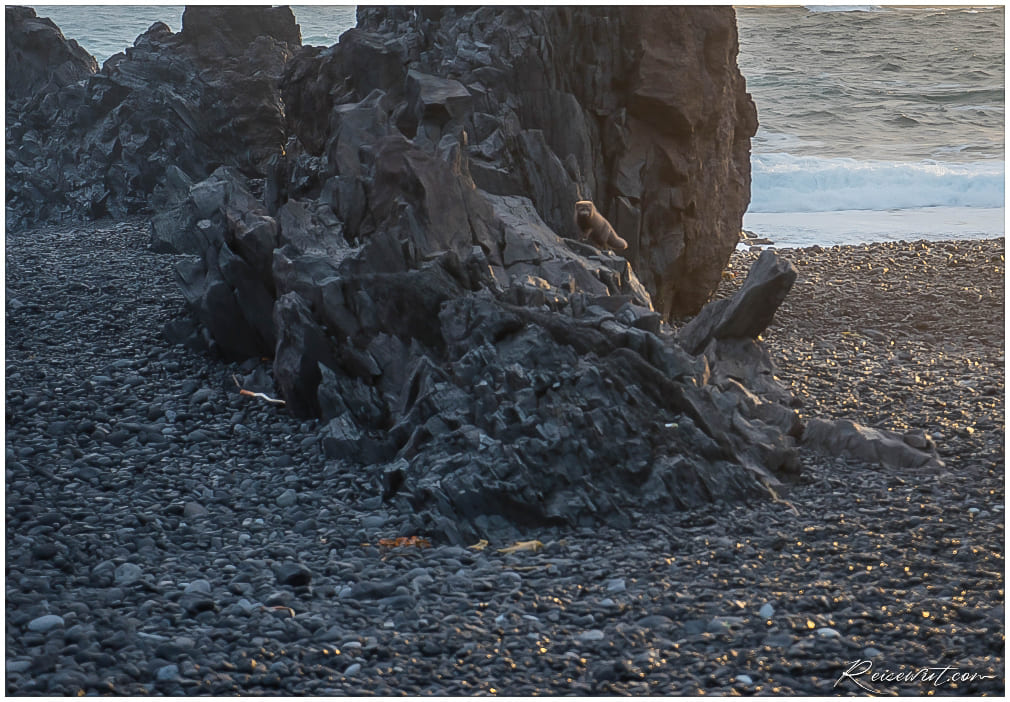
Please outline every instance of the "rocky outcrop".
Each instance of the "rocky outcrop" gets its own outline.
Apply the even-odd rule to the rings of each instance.
[[[696,357],[677,347],[653,301],[663,299],[666,313],[696,305],[712,290],[701,270],[673,276],[675,268],[702,255],[718,280],[722,244],[713,219],[706,240],[685,214],[746,207],[746,178],[739,202],[699,201],[706,179],[728,165],[751,127],[735,102],[728,117],[718,114],[731,93],[748,107],[725,68],[713,93],[681,98],[659,66],[704,71],[696,80],[715,81],[715,63],[735,51],[732,12],[701,10],[695,19],[678,9],[483,8],[462,13],[446,8],[359,10],[359,24],[330,49],[304,48],[288,62],[281,83],[290,139],[270,165],[260,204],[238,172],[225,169],[196,184],[173,172],[164,191],[172,204],[152,222],[155,247],[200,255],[178,269],[186,297],[220,352],[237,357],[272,354],[275,387],[294,414],[324,418],[323,445],[329,458],[377,475],[386,501],[415,515],[418,530],[465,542],[523,524],[628,523],[628,508],[675,509],[719,499],[760,495],[800,470],[794,448],[798,419],[765,391],[789,398],[768,372],[770,361],[751,337],[752,349]],[[627,260],[574,238],[573,205],[586,196],[604,202],[619,233],[635,244]],[[701,52],[712,66],[672,62],[670,42]],[[757,393],[741,385],[731,364],[755,361]],[[648,290],[636,273],[640,266],[667,285]],[[670,31],[663,39],[638,37],[651,22]],[[691,162],[712,159],[712,174],[692,173]],[[738,237],[739,221],[732,225],[726,255]],[[668,166],[674,152],[682,170]],[[708,292],[688,304],[703,284]]]
[[[49,18],[39,18],[34,10],[28,7],[6,6],[5,11],[5,96],[8,109],[16,102],[22,99],[51,92],[84,79],[98,71],[97,61],[73,39],[66,39],[58,27]]]
[[[662,318],[697,309],[712,291],[737,236],[746,199],[746,152],[754,114],[735,67],[733,11],[704,8],[483,8],[465,11],[436,7],[361,9],[358,26],[331,49],[304,48],[292,55],[290,12],[283,10],[188,9],[178,36],[155,24],[126,55],[108,60],[101,74],[65,93],[80,134],[102,180],[92,179],[91,213],[141,206],[150,192],[159,206],[150,231],[156,250],[190,255],[177,265],[178,281],[201,330],[188,340],[237,359],[272,356],[274,389],[295,416],[323,418],[322,445],[331,460],[373,475],[387,502],[414,515],[417,530],[465,542],[524,525],[629,524],[629,509],[678,509],[709,501],[763,495],[799,470],[794,444],[801,430],[756,338],[769,313],[695,354],[680,348]],[[574,238],[573,205],[592,198],[630,245],[626,259]],[[81,208],[80,189],[66,187],[68,212]],[[756,304],[746,296],[729,308],[753,312]]]
[[[361,9],[358,23],[333,50],[304,52],[288,67],[283,89],[291,126],[307,153],[321,158],[324,176],[358,177],[347,157],[349,107],[382,90],[391,125],[421,147],[456,149],[476,187],[493,194],[527,196],[546,225],[561,236],[575,236],[571,207],[577,199],[591,199],[630,245],[627,255],[663,318],[696,313],[718,285],[721,271],[738,240],[742,216],[749,202],[749,141],[756,129],[756,113],[736,65],[737,41],[734,15],[730,8],[671,7],[513,8],[489,7],[468,11],[435,7]]]
[[[755,110],[737,68],[735,19],[731,8],[668,7],[604,8],[482,8],[465,12],[451,8],[362,8],[358,23],[334,49],[305,49],[288,65],[299,42],[299,29],[287,8],[190,7],[178,35],[157,22],[123,54],[112,57],[100,72],[12,115],[7,132],[8,224],[125,214],[163,205],[159,189],[172,165],[197,181],[226,164],[252,177],[275,174],[267,205],[271,212],[287,197],[321,197],[323,182],[338,176],[341,190],[327,193],[353,236],[375,223],[355,216],[365,210],[362,174],[353,145],[363,130],[377,136],[396,131],[428,151],[454,149],[469,180],[488,194],[529,197],[539,218],[556,234],[575,237],[571,207],[577,199],[591,199],[629,245],[627,255],[663,319],[696,313],[712,293],[738,234],[749,197],[749,140],[756,128]],[[48,72],[67,73],[50,63]]]
[[[182,171],[190,180],[203,180],[220,165],[232,165],[251,177],[264,174],[268,158],[282,149],[285,141],[284,111],[276,84],[286,61],[300,45],[298,25],[287,7],[187,7],[181,32],[173,34],[164,23],[156,23],[129,48],[107,60],[99,73],[33,99],[8,120],[6,182],[9,227],[36,221],[54,221],[149,211],[164,202],[159,191],[171,166]],[[8,41],[8,73],[13,69]]]
[[[377,139],[368,159],[374,174],[366,190],[373,229],[367,237],[350,238],[346,222],[321,200],[287,199],[272,216],[247,193],[237,172],[222,168],[208,180],[193,185],[153,231],[172,231],[165,223],[182,223],[190,235],[158,239],[167,247],[204,249],[201,257],[179,265],[180,284],[220,352],[237,356],[274,353],[274,385],[292,413],[325,419],[321,440],[329,459],[373,473],[387,503],[413,515],[416,529],[462,543],[535,525],[629,524],[629,509],[679,509],[715,500],[764,495],[777,483],[800,472],[794,444],[802,428],[791,409],[753,392],[721,371],[726,359],[691,355],[675,344],[626,260],[556,235],[539,219],[529,198],[490,195],[460,181],[459,162],[422,151],[400,136]]]

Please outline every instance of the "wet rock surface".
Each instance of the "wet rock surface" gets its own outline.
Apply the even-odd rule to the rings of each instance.
[[[801,480],[777,488],[779,498],[653,513],[628,527],[529,528],[525,548],[497,538],[481,550],[433,538],[431,546],[382,540],[411,535],[410,517],[382,500],[383,476],[328,460],[319,441],[320,425],[238,393],[232,375],[257,392],[271,388],[270,363],[225,363],[162,338],[164,324],[184,321],[183,300],[162,255],[149,252],[147,222],[128,221],[7,234],[6,442],[6,690],[8,694],[480,694],[831,694],[861,691],[839,677],[855,659],[872,660],[875,671],[954,666],[977,676],[964,682],[880,684],[884,694],[1002,694],[1004,687],[1003,241],[790,251],[799,277],[765,337],[778,374],[803,401],[799,415],[846,419],[902,431],[927,430],[947,468],[942,475],[805,453]],[[733,259],[733,271],[750,262],[745,254]]]

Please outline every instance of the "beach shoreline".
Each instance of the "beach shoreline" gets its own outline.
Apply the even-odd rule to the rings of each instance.
[[[404,520],[382,504],[375,476],[325,460],[318,443],[319,423],[298,421],[236,392],[232,378],[238,367],[166,342],[161,327],[186,315],[171,270],[175,257],[151,253],[146,219],[7,232],[6,633],[8,694],[400,694],[862,694],[843,674],[855,660],[872,660],[876,670],[905,671],[947,665],[985,677],[930,688],[916,679],[879,685],[886,694],[1000,694],[1004,689],[1004,240],[909,243],[781,250],[800,274],[764,337],[782,378],[802,401],[800,417],[844,417],[890,429],[921,428],[933,435],[946,472],[889,469],[802,451],[803,477],[780,491],[780,502],[722,503],[684,512],[647,515],[632,528],[528,529],[541,548],[509,550],[510,544],[385,548],[380,540],[403,536]],[[739,287],[758,251],[735,252],[718,297]]]

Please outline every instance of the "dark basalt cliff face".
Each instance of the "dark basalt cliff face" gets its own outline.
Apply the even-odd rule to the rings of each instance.
[[[5,10],[5,96],[8,108],[17,101],[34,95],[51,92],[94,74],[99,69],[96,60],[73,40],[67,40],[57,26],[47,18],[39,18],[32,8],[8,6]]]
[[[193,254],[178,264],[178,279],[198,327],[171,332],[236,359],[272,357],[272,386],[295,415],[324,418],[323,445],[330,459],[372,474],[389,506],[413,515],[417,529],[461,542],[532,525],[633,524],[647,511],[762,494],[799,469],[794,443],[803,430],[757,338],[795,279],[796,269],[770,252],[734,301],[709,309],[678,343],[661,318],[698,310],[714,289],[737,236],[748,193],[747,151],[755,113],[735,65],[736,35],[732,10],[716,8],[360,8],[359,24],[330,49],[296,48],[297,29],[288,9],[188,8],[178,36],[157,24],[94,77],[61,90],[54,105],[35,104],[8,133],[9,216],[64,216],[156,206],[151,239],[156,250]],[[573,205],[592,198],[630,245],[626,259],[574,239]],[[263,382],[261,372],[238,378],[247,387]]]
[[[741,220],[749,201],[750,139],[757,127],[756,112],[736,64],[737,36],[733,9],[692,7],[486,8],[470,11],[433,7],[362,9],[357,24],[334,50],[301,53],[288,69],[282,87],[292,129],[309,153],[323,157],[330,171],[339,172],[340,164],[325,147],[339,117],[331,116],[334,105],[360,101],[375,90],[382,90],[387,101],[404,101],[390,118],[395,127],[418,144],[451,141],[459,151],[476,186],[492,194],[529,196],[542,220],[559,235],[573,235],[572,202],[590,198],[629,244],[628,258],[664,318],[696,313],[718,284],[720,274],[738,239]]]
[[[156,23],[125,52],[109,58],[99,72],[53,91],[34,92],[30,100],[13,111],[8,92],[6,180],[8,226],[16,227],[37,221],[60,221],[149,211],[160,202],[155,192],[170,165],[182,169],[190,178],[203,179],[220,165],[234,165],[250,176],[261,175],[264,160],[282,148],[287,134],[276,82],[286,61],[300,45],[300,33],[290,9],[261,7],[232,8],[199,6],[185,9],[183,31],[173,34],[164,23]],[[8,40],[7,73],[19,75],[32,63],[21,54],[12,57]]]

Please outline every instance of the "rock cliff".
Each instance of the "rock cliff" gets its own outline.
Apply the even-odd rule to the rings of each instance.
[[[47,18],[39,18],[33,9],[26,7],[6,6],[5,11],[5,96],[8,109],[15,102],[27,97],[48,93],[85,78],[98,71],[97,61],[72,39],[67,40],[57,26]]]
[[[476,187],[493,194],[528,196],[546,225],[562,236],[573,235],[571,203],[590,198],[630,245],[627,256],[664,319],[696,313],[718,284],[720,274],[738,239],[742,216],[749,202],[750,138],[757,129],[756,112],[735,61],[738,49],[735,17],[731,8],[671,7],[560,7],[532,9],[489,7],[466,11],[436,7],[361,9],[358,23],[333,50],[301,53],[288,68],[282,86],[291,127],[307,153],[323,158],[323,173],[341,175],[341,159],[332,149],[340,115],[325,118],[336,106],[359,102],[378,89],[393,107],[390,124],[420,147],[457,148]]]
[[[35,96],[9,117],[6,131],[7,223],[15,227],[37,221],[57,221],[148,212],[162,203],[157,192],[172,165],[192,179],[204,179],[220,165],[233,165],[252,177],[262,174],[262,162],[284,146],[286,128],[276,83],[284,64],[300,46],[300,31],[289,8],[196,6],[185,9],[182,32],[173,33],[165,23],[155,23],[124,52],[110,57],[100,71],[80,75],[59,89]],[[13,54],[8,40],[7,73],[18,75],[31,67],[33,59],[23,52]]]

